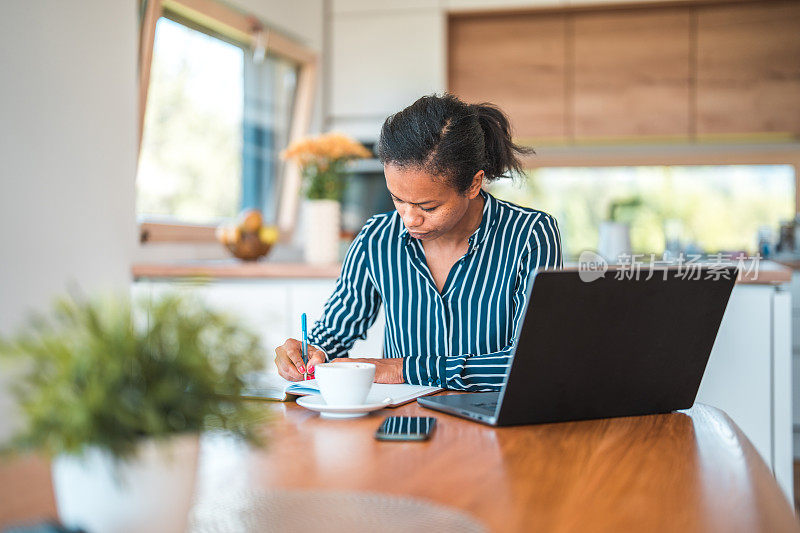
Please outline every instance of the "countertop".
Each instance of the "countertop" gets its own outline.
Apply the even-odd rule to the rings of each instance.
[[[135,280],[144,279],[162,279],[198,277],[205,278],[315,278],[334,279],[338,277],[341,269],[341,264],[322,265],[312,265],[305,263],[297,263],[262,261],[243,261],[235,259],[217,260],[174,263],[145,263],[133,264],[132,273]]]
[[[785,258],[775,259],[775,262],[790,269],[795,270],[800,270],[800,257],[796,257],[792,258]]]
[[[231,278],[248,279],[336,279],[341,271],[341,264],[321,265],[312,265],[304,263],[289,263],[265,261],[252,262],[230,259],[224,260],[172,263],[142,263],[133,265],[132,273],[135,280],[148,279],[200,278],[221,279]],[[757,268],[750,268],[751,264],[747,263],[738,283],[749,284],[778,284],[791,282],[792,269],[788,266],[771,261],[762,260],[757,264]],[[577,268],[577,264],[567,262],[565,268]],[[648,263],[642,263],[642,268],[646,267]]]

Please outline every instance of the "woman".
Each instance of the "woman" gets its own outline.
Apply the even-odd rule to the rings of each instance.
[[[375,215],[367,221],[348,250],[334,291],[309,336],[309,372],[318,362],[345,357],[357,338],[364,338],[382,303],[385,310],[384,358],[357,360],[376,364],[375,382],[423,384],[462,390],[496,390],[502,385],[515,341],[514,334],[524,314],[529,284],[536,270],[562,267],[560,237],[556,219],[544,212],[501,201],[481,189],[483,184],[508,175],[521,173],[520,155],[529,151],[512,143],[508,118],[492,104],[467,104],[452,95],[422,97],[410,106],[387,119],[383,125],[377,151],[384,166],[385,180],[397,211]],[[276,350],[276,364],[281,375],[288,380],[301,380],[304,368],[298,339],[290,339]]]

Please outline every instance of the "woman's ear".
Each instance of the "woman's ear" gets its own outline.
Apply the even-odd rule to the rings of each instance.
[[[467,192],[467,197],[471,199],[476,197],[481,189],[483,180],[485,175],[484,170],[479,170],[473,177],[472,182]]]

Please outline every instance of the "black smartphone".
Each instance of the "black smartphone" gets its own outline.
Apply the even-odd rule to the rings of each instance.
[[[436,418],[429,417],[392,416],[386,418],[378,429],[375,435],[375,439],[382,440],[417,441],[427,440],[430,436],[436,424]]]

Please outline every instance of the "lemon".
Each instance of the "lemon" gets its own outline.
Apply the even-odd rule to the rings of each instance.
[[[271,244],[275,243],[278,239],[279,233],[277,228],[273,226],[265,226],[260,228],[259,233],[259,238],[263,243],[267,244]]]

